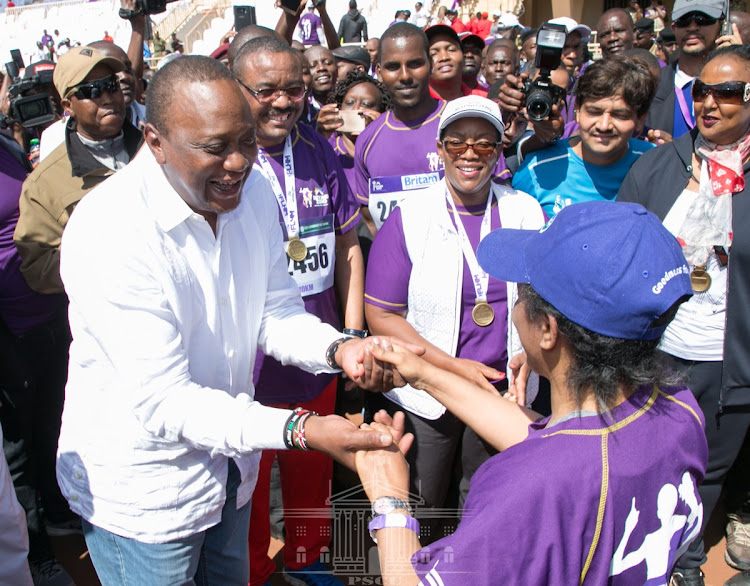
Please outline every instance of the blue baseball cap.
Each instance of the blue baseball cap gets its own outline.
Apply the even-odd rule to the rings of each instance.
[[[593,332],[615,338],[637,340],[658,339],[667,325],[654,327],[653,322],[680,300],[686,299],[692,295],[689,268],[676,238],[665,228],[657,217],[638,204],[597,201],[577,204],[564,208],[540,231],[501,229],[491,232],[479,245],[477,255],[480,265],[492,276],[500,280],[530,284],[537,293],[571,321]]]

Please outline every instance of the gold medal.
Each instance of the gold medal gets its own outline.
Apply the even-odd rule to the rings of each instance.
[[[487,302],[479,301],[475,305],[472,311],[472,318],[475,324],[481,327],[485,327],[489,325],[494,321],[495,313],[492,307]]]
[[[704,266],[699,266],[694,268],[690,275],[692,289],[697,293],[701,293],[707,291],[711,285],[711,277],[706,271]]]
[[[307,256],[308,252],[307,248],[303,242],[298,238],[293,238],[288,242],[287,252],[288,256],[293,260],[297,262],[303,261]]]

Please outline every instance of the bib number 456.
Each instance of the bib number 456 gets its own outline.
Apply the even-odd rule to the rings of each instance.
[[[306,258],[301,261],[295,261],[290,258],[291,269],[288,274],[292,275],[295,271],[303,274],[308,271],[312,272],[328,268],[329,264],[329,259],[328,248],[325,242],[307,247],[308,252]]]

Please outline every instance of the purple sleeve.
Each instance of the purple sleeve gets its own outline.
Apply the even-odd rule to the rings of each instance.
[[[397,207],[390,215],[375,237],[370,251],[366,273],[365,302],[390,311],[399,312],[407,309],[408,295],[408,288],[412,265],[406,248],[400,207]]]
[[[342,166],[331,145],[319,135],[315,133],[318,145],[322,152],[326,170],[326,179],[332,199],[332,205],[336,218],[336,234],[344,234],[357,226],[360,218],[360,212],[359,205],[352,194]]]
[[[508,168],[505,159],[504,155],[501,153],[496,165],[493,175],[492,180],[496,183],[502,183],[509,182],[512,177],[512,173]]]

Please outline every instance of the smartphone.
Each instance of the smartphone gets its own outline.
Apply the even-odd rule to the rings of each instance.
[[[724,4],[725,8],[724,13],[725,18],[722,26],[721,35],[732,35],[732,26],[730,20],[730,4],[729,0],[726,0]]]
[[[23,70],[25,67],[24,63],[23,58],[19,49],[11,49],[10,52],[12,60],[16,65],[19,70]]]
[[[355,110],[342,110],[338,113],[343,120],[343,125],[337,129],[337,132],[356,134],[361,133],[365,128],[365,119]]]

